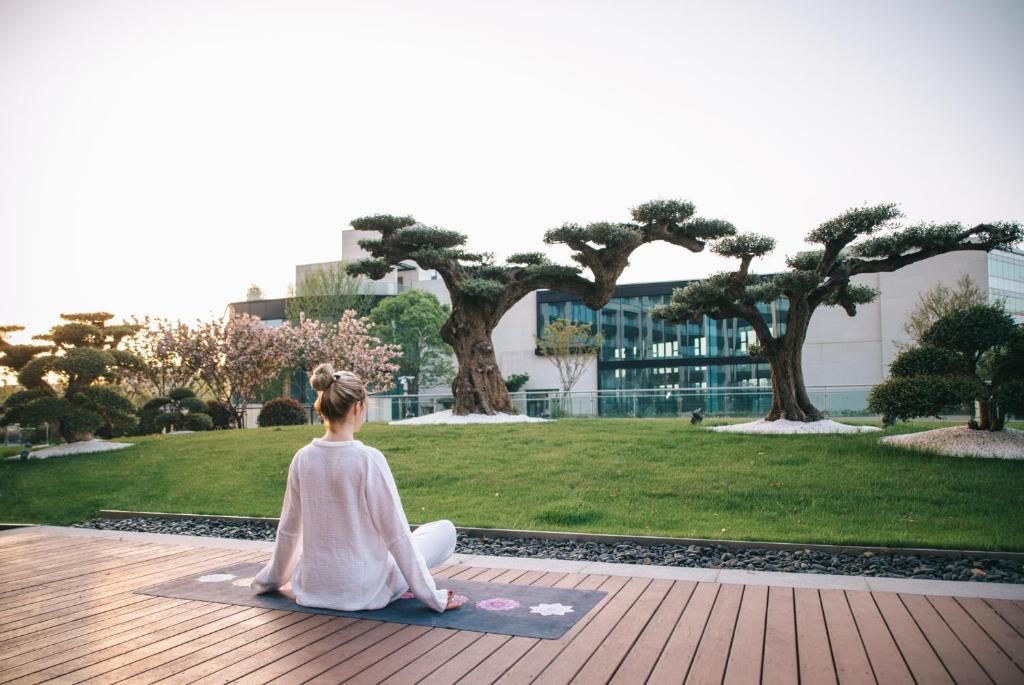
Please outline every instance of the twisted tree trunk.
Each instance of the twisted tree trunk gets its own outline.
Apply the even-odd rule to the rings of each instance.
[[[455,310],[441,329],[441,338],[452,347],[458,361],[458,369],[452,384],[452,392],[455,399],[452,412],[457,415],[511,413],[515,411],[495,356],[491,335],[493,328],[484,316],[461,310]]]
[[[771,368],[773,392],[773,401],[771,409],[765,419],[771,421],[782,419],[805,422],[819,421],[823,418],[820,412],[811,402],[807,393],[802,368],[802,351],[810,319],[810,313],[802,310],[791,310],[785,334],[765,347],[765,356]]]

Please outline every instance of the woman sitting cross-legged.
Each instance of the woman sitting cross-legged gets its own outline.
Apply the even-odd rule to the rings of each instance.
[[[326,426],[326,434],[299,449],[290,463],[284,501],[272,559],[250,584],[257,594],[281,589],[289,583],[298,605],[341,610],[365,610],[382,608],[408,591],[436,612],[458,608],[451,590],[438,590],[429,570],[453,555],[457,534],[451,521],[442,520],[424,524],[411,532],[389,464],[381,452],[353,438],[366,419],[366,391],[363,382],[352,372],[335,372],[329,363],[316,367],[310,382],[318,394],[315,405]]]

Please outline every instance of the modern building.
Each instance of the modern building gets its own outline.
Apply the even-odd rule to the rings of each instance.
[[[656,305],[668,301],[673,291],[688,281],[619,284],[611,301],[599,311],[592,311],[570,294],[540,290],[525,297],[507,313],[492,335],[497,359],[504,374],[529,373],[526,390],[556,390],[559,385],[556,368],[537,352],[534,339],[549,321],[559,318],[594,323],[605,338],[597,359],[576,385],[573,391],[667,391],[691,389],[740,388],[769,388],[771,378],[767,364],[748,357],[748,346],[756,340],[750,327],[742,321],[704,319],[698,323],[673,324],[651,318],[650,311]],[[867,389],[883,380],[900,344],[909,338],[902,328],[922,293],[941,283],[952,287],[964,273],[987,291],[990,300],[1002,299],[1018,321],[1024,323],[1024,251],[958,252],[935,257],[892,273],[857,276],[856,281],[880,291],[874,303],[860,306],[856,317],[850,319],[840,307],[820,308],[813,317],[804,349],[805,380],[814,395],[814,388],[860,388],[860,403]],[[370,286],[382,298],[414,287],[432,292],[444,303],[450,302],[444,283],[437,274],[410,263],[401,265]],[[285,299],[231,303],[232,309],[258,315],[272,326],[284,319]],[[784,299],[762,307],[762,313],[777,334],[785,331],[788,306]],[[341,262],[367,256],[356,242],[370,233],[345,229]],[[296,282],[312,269],[325,267],[325,263],[296,267]],[[448,388],[437,388],[426,392],[447,393]]]

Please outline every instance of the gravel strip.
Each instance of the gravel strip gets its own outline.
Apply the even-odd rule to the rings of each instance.
[[[612,544],[565,540],[482,538],[458,533],[456,553],[467,554],[689,567],[824,574],[1009,583],[1024,583],[1024,563],[1000,559],[972,559],[965,557],[932,557],[864,552],[855,556],[811,550],[730,549],[724,546]],[[183,519],[137,518],[111,519],[101,518],[78,523],[73,527],[137,532],[162,533],[270,541],[275,539],[276,525],[264,522],[238,523],[204,519]]]

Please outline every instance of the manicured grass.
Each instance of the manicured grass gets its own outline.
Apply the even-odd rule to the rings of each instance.
[[[757,436],[713,433],[676,420],[585,419],[526,425],[394,427],[369,423],[358,438],[382,450],[392,466],[409,519],[414,523],[447,517],[457,525],[734,539],[988,549],[1024,552],[1024,461],[960,459],[881,446],[877,434],[830,436]],[[0,464],[0,520],[67,524],[92,517],[100,508],[217,514],[278,516],[289,462],[295,451],[323,430],[308,426],[134,438],[134,448],[90,455]],[[920,423],[900,426],[895,431],[920,430],[941,425]]]

